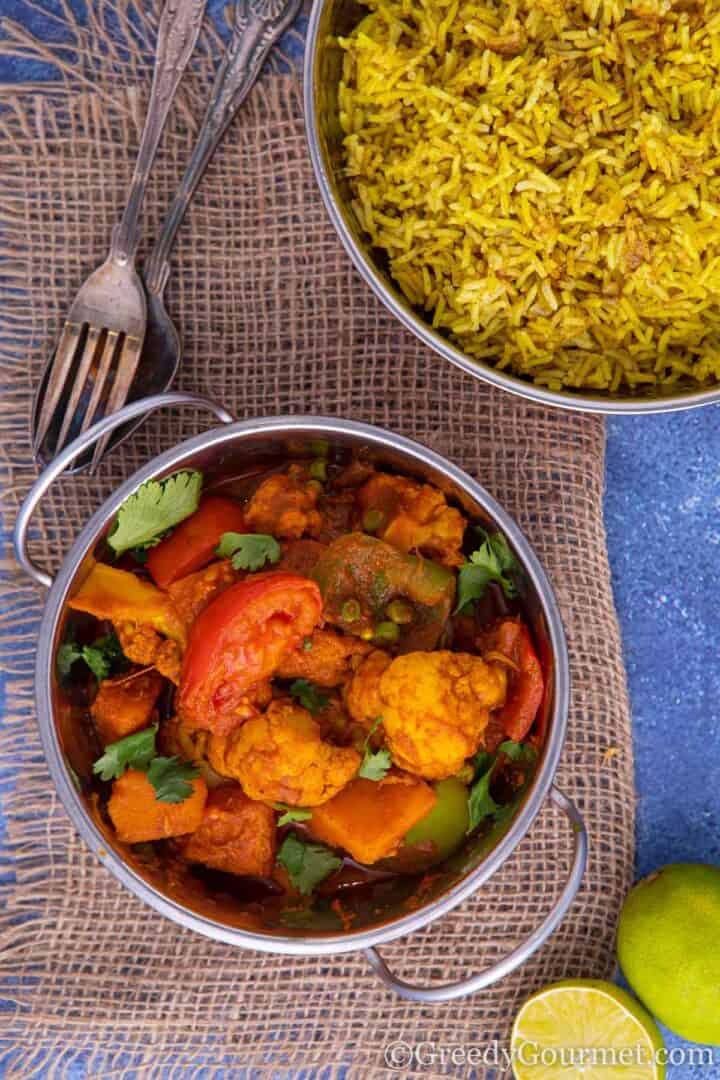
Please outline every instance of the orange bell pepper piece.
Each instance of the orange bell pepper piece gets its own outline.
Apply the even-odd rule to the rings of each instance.
[[[150,549],[146,564],[149,572],[157,585],[164,589],[177,580],[207,565],[213,558],[221,537],[226,532],[245,533],[245,518],[241,505],[228,498],[213,495],[203,497],[197,511],[178,525],[169,537]]]
[[[163,635],[185,645],[185,628],[170,599],[154,585],[131,572],[118,569],[102,563],[96,563],[77,592],[68,602],[71,608],[89,613],[99,619],[106,619],[116,623],[129,622],[151,627]]]

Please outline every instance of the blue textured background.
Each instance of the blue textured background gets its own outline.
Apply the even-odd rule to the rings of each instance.
[[[720,409],[710,408],[689,413],[643,418],[609,420],[605,512],[615,597],[621,623],[633,711],[638,796],[637,869],[640,876],[669,861],[720,861],[720,525]],[[57,38],[57,27],[24,0],[0,0],[0,13],[21,22],[43,39]],[[48,78],[52,73],[44,65],[0,57],[0,82]],[[670,1080],[715,1080],[720,1074],[720,1051],[716,1051],[716,1065],[707,1069],[677,1064],[668,1068]],[[666,1046],[677,1049],[687,1045],[666,1031]],[[221,0],[210,0],[210,9],[220,25]],[[71,1075],[85,1075],[77,1061]],[[284,42],[286,52],[295,52],[291,41]],[[73,0],[72,7],[81,12],[81,0]],[[47,10],[61,10],[52,0]],[[0,683],[0,708],[4,702]]]

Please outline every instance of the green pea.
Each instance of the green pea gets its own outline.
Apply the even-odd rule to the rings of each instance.
[[[362,522],[363,528],[366,532],[373,533],[382,527],[386,519],[385,515],[382,511],[375,509],[368,509],[363,516]]]
[[[309,475],[311,479],[321,482],[325,482],[327,479],[327,462],[323,459],[317,459],[310,464],[309,469]]]
[[[351,623],[356,622],[361,617],[362,611],[361,606],[357,599],[351,598],[343,602],[341,609],[341,616],[344,621]]]
[[[389,603],[386,609],[386,614],[393,623],[400,625],[406,625],[412,623],[414,618],[414,611],[412,605],[406,601],[401,599],[395,599]]]
[[[310,450],[318,457],[327,457],[329,453],[330,447],[328,440],[318,439],[315,440],[310,440],[308,444]]]
[[[382,642],[393,643],[398,641],[400,632],[397,624],[390,621],[383,621],[376,625],[374,632],[375,639]]]

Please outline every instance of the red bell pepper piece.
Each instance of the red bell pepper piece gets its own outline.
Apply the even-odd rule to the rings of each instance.
[[[208,495],[202,498],[197,511],[178,525],[170,536],[149,550],[146,566],[157,585],[164,588],[181,578],[204,567],[212,560],[221,537],[224,532],[245,532],[245,523],[243,511],[240,505],[232,500],[221,496]]]
[[[508,689],[505,703],[497,715],[497,722],[509,738],[517,742],[523,740],[534,722],[543,699],[544,685],[543,673],[528,630],[524,623],[516,619],[504,619],[483,639],[486,649],[505,655],[514,666],[508,670]]]

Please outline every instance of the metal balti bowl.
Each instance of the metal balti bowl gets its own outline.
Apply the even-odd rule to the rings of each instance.
[[[15,549],[19,562],[37,583],[49,587],[38,643],[35,686],[37,714],[43,748],[55,786],[72,821],[93,852],[130,891],[172,921],[230,945],[283,954],[326,955],[362,949],[381,980],[412,1000],[440,1001],[458,997],[490,984],[518,966],[545,941],[562,919],[579,887],[586,859],[587,839],[583,822],[572,802],[553,785],[565,734],[569,691],[568,656],[558,607],[546,575],[519,528],[476,481],[449,462],[419,444],[376,427],[323,417],[282,417],[235,422],[221,406],[193,395],[170,393],[134,403],[102,421],[68,447],[36,481],[21,507],[15,527]],[[373,908],[354,930],[316,925],[258,925],[248,913],[205,901],[164,882],[126,846],[119,843],[89,799],[76,788],[71,768],[87,788],[92,778],[83,716],[69,714],[56,673],[56,653],[71,614],[66,604],[88,572],[96,546],[103,541],[120,505],[143,482],[187,467],[203,470],[207,488],[259,472],[278,461],[312,456],[312,441],[327,440],[331,456],[361,451],[370,460],[438,485],[470,517],[505,534],[519,563],[522,602],[539,648],[546,655],[549,684],[546,706],[547,735],[535,776],[513,818],[484,837],[473,837],[433,875],[434,891],[413,905],[391,897],[380,914]],[[550,913],[534,932],[502,960],[480,974],[456,983],[431,987],[414,987],[393,977],[375,947],[423,927],[467,898],[508,859],[548,799],[568,818],[574,850],[569,875]],[[117,490],[88,521],[68,553],[54,581],[27,553],[27,532],[33,512],[54,480],[104,433],[155,408],[190,404],[210,409],[223,424],[156,457]]]
[[[553,391],[469,357],[447,337],[433,328],[425,315],[412,306],[389,275],[385,253],[372,247],[357,221],[351,205],[352,195],[343,164],[342,144],[343,134],[339,121],[338,88],[342,71],[342,51],[337,42],[338,36],[348,36],[368,9],[353,0],[314,0],[308,28],[305,61],[304,89],[306,130],[311,158],[319,188],[331,220],[344,246],[364,280],[399,321],[434,351],[469,374],[495,386],[544,405],[603,414],[641,414],[679,410],[720,402],[720,387],[682,389],[672,394],[653,396],[622,396],[582,391]]]

